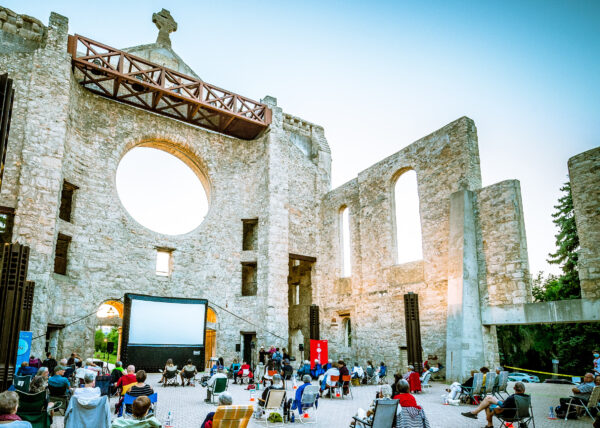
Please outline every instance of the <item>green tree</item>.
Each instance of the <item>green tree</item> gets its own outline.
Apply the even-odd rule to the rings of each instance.
[[[95,351],[98,351],[105,352],[106,349],[106,345],[104,341],[105,337],[105,336],[103,332],[100,328],[95,331]]]

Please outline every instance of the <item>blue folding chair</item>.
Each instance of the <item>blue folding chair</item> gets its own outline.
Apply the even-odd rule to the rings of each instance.
[[[127,411],[127,405],[131,406],[138,397],[129,395],[130,394],[125,394],[123,403],[121,407],[119,416],[121,416],[121,412],[126,419],[133,416],[130,412]],[[151,408],[150,413],[156,414],[157,393],[148,396],[152,405]]]

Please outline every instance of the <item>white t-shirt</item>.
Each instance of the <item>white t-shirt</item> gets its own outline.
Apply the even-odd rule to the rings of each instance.
[[[325,372],[324,375],[326,378],[326,384],[331,386],[333,384],[331,381],[331,376],[339,376],[340,374],[339,370],[336,368],[332,367]]]

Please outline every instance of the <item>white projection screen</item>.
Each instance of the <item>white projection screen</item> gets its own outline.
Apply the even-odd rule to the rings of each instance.
[[[129,346],[203,346],[204,342],[206,311],[206,301],[190,299],[152,298],[143,297],[137,298],[132,295],[129,319]]]

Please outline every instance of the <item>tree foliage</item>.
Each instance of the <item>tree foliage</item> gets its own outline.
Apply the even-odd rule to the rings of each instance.
[[[109,333],[105,336],[101,328],[98,328],[95,332],[95,351],[106,352],[107,348],[107,342],[104,342],[104,339],[108,339],[108,342],[114,342],[114,350],[113,354],[116,354],[118,344],[118,340],[119,334],[117,328],[113,327]]]

